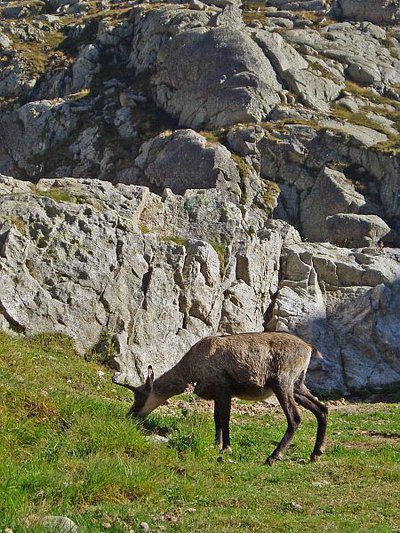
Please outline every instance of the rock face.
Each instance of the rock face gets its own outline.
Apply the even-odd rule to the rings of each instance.
[[[305,237],[314,241],[323,241],[328,240],[328,234],[327,217],[339,213],[359,213],[366,205],[366,201],[362,194],[357,193],[342,173],[325,167],[319,175],[310,193],[302,202],[301,213],[302,227]]]
[[[170,37],[156,52],[156,58],[151,67],[155,72],[151,83],[156,86],[155,99],[158,105],[177,118],[181,126],[215,128],[228,126],[241,122],[249,122],[263,119],[280,100],[277,92],[281,89],[271,64],[259,48],[245,31],[225,26],[215,28],[198,28],[188,29]],[[136,46],[140,49],[148,47],[148,41],[153,42],[159,29],[158,24],[159,12],[147,15],[145,24],[137,23],[141,29],[140,37],[136,41]],[[144,69],[143,60],[140,56],[131,58],[137,69]],[[149,60],[146,55],[145,66]]]
[[[271,319],[267,328],[299,332],[303,336],[314,339],[315,344],[324,356],[323,367],[312,374],[316,385],[321,388],[354,389],[399,381],[400,374],[398,313],[394,307],[399,304],[400,250],[392,251],[345,250],[325,244],[316,245],[297,244],[285,247],[283,255],[283,273]]]
[[[68,180],[45,181],[33,186],[4,177],[1,182],[1,268],[2,290],[0,298],[2,328],[27,333],[42,331],[62,332],[72,336],[82,353],[94,347],[105,334],[118,353],[117,360],[124,375],[136,383],[151,361],[159,373],[175,363],[196,339],[211,333],[254,330],[262,330],[264,314],[277,287],[279,258],[284,238],[280,230],[284,223],[274,222],[264,223],[249,212],[246,216],[234,205],[210,194],[207,199],[201,191],[180,197],[171,194],[163,200],[143,187],[117,186],[96,181]],[[286,239],[292,242],[299,239],[298,233],[288,228]],[[190,230],[191,238],[185,239],[189,220],[193,220]],[[195,219],[201,217],[197,233]]]
[[[379,217],[374,215],[337,214],[326,218],[326,222],[328,227],[329,241],[339,246],[360,248],[366,246],[377,246],[382,239],[390,233],[390,227]]]
[[[11,177],[0,177],[0,328],[23,334],[54,330],[72,336],[82,354],[94,350],[121,372],[121,378],[138,384],[149,362],[160,372],[174,364],[194,342],[204,335],[279,328],[297,332],[323,352],[324,364],[313,363],[307,379],[314,388],[344,390],[399,382],[399,327],[400,167],[399,142],[400,83],[398,2],[359,0],[269,0],[266,5],[224,0],[183,3],[140,3],[127,0],[42,0],[38,2],[0,2],[0,172]]]
[[[231,153],[221,144],[207,142],[206,138],[192,130],[179,130],[169,135],[162,134],[142,145],[140,154],[135,161],[131,177],[127,175],[124,181],[145,184],[159,192],[167,187],[177,194],[184,194],[187,189],[194,189],[225,188],[226,183],[230,182],[230,189],[239,199],[240,195],[240,176],[237,166],[231,157]]]
[[[400,378],[399,332],[396,323],[396,307],[399,303],[400,256],[398,251],[347,250],[328,245],[303,244],[298,233],[285,222],[265,220],[249,208],[244,213],[233,203],[221,199],[216,189],[188,191],[181,197],[170,192],[161,198],[144,187],[111,184],[94,180],[42,180],[36,185],[3,177],[0,182],[1,204],[0,257],[2,288],[0,303],[2,329],[30,334],[41,331],[61,332],[72,336],[82,354],[92,350],[112,352],[121,372],[120,378],[138,384],[150,362],[160,373],[173,365],[198,338],[211,334],[263,330],[265,321],[268,328],[294,331],[313,342],[325,355],[324,366],[313,368],[308,378],[312,386],[323,389],[343,389],[393,382]],[[380,340],[371,344],[371,331]]]
[[[394,24],[400,22],[400,5],[398,1],[386,0],[337,0],[334,9],[337,9],[343,18],[361,21],[369,21],[378,24]]]

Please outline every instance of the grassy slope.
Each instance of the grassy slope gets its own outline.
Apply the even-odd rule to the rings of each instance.
[[[138,531],[140,522],[145,520],[153,530],[202,531],[398,531],[400,527],[400,448],[395,436],[400,434],[400,409],[397,403],[371,405],[331,410],[328,453],[317,465],[304,462],[311,450],[315,433],[315,424],[311,415],[303,413],[303,423],[285,460],[272,468],[263,465],[264,458],[283,434],[285,424],[281,412],[272,410],[262,416],[233,414],[232,430],[235,452],[232,463],[226,459],[220,464],[212,445],[213,430],[211,413],[176,407],[161,409],[149,418],[145,428],[125,419],[129,396],[124,389],[117,389],[96,373],[101,367],[77,357],[68,339],[55,336],[41,336],[28,340],[15,339],[0,332],[0,531],[9,526],[16,531],[43,531],[39,525],[41,517],[51,514],[68,516],[81,526],[80,531]],[[150,431],[167,432],[171,438],[169,446],[146,441],[146,435]]]

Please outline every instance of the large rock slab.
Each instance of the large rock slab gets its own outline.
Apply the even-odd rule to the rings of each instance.
[[[330,242],[337,245],[352,248],[358,248],[372,246],[377,246],[382,239],[390,233],[391,229],[381,218],[375,215],[338,214],[327,217],[326,220]]]
[[[323,241],[328,240],[329,236],[328,226],[326,221],[327,217],[340,213],[359,213],[362,208],[366,205],[366,201],[362,194],[358,193],[341,172],[328,168],[324,168],[320,173],[310,193],[301,203],[301,217],[303,233],[307,239],[315,241]]]
[[[208,127],[214,128],[230,126],[239,122],[248,122],[262,120],[280,100],[277,93],[281,88],[271,64],[247,33],[225,27],[205,31],[190,30],[179,35],[170,41],[162,52],[163,57],[157,73],[157,103],[170,113],[178,117],[180,124],[195,127]]]
[[[136,159],[133,169],[133,175],[128,178],[133,183],[146,185],[160,193],[165,188],[169,188],[176,194],[184,194],[187,189],[205,189],[214,188],[227,189],[228,182],[232,192],[239,198],[240,194],[240,177],[238,168],[226,147],[218,143],[210,143],[200,134],[192,130],[178,130],[170,134],[162,134],[142,145],[140,153]]]
[[[143,378],[148,364],[153,364],[157,374],[171,367],[198,338],[213,334],[263,330],[267,321],[269,329],[282,329],[296,332],[317,346],[325,356],[322,368],[315,361],[307,379],[315,388],[343,390],[392,383],[400,379],[398,316],[400,267],[399,250],[346,249],[327,244],[303,244],[296,231],[284,222],[265,220],[258,212],[226,200],[216,189],[187,191],[181,197],[168,191],[161,197],[140,186],[113,185],[97,180],[40,180],[38,185],[3,177],[0,181],[0,274],[2,290],[0,294],[0,327],[4,330],[28,334],[47,331],[70,334],[81,354],[93,350],[113,355],[113,365],[121,371],[119,379],[136,384]]]
[[[176,20],[168,22],[169,37],[165,36],[166,28],[160,28],[160,13],[149,12],[141,16],[137,23],[139,32],[133,43],[138,53],[132,56],[132,62],[137,69],[152,73],[151,82],[154,88],[154,97],[157,104],[169,113],[178,118],[180,125],[195,128],[216,128],[228,126],[241,122],[248,122],[262,120],[280,100],[278,92],[281,88],[271,64],[259,47],[245,30],[224,26],[213,28],[200,27],[190,28],[189,24],[178,26]],[[168,10],[164,10],[163,16],[168,17]],[[149,43],[154,43],[152,50]]]

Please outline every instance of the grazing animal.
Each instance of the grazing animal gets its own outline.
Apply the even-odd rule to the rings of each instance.
[[[135,400],[128,415],[138,417],[145,417],[171,397],[182,393],[190,382],[195,384],[194,392],[200,397],[214,402],[215,439],[221,450],[231,451],[230,443],[229,426],[232,397],[255,401],[263,400],[275,393],[287,419],[287,429],[282,439],[267,461],[271,465],[282,458],[292,439],[301,419],[295,402],[312,412],[316,417],[318,425],[316,441],[311,456],[313,462],[324,453],[328,408],[310,393],[304,382],[311,356],[322,357],[318,351],[298,337],[285,332],[259,332],[207,337],[196,343],[173,368],[154,380],[153,368],[149,366],[146,382],[137,388],[127,384],[119,383],[113,378],[114,383],[124,386],[134,392]]]

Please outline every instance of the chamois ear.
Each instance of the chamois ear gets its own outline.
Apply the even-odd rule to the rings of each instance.
[[[146,388],[151,389],[152,389],[154,380],[154,373],[153,369],[151,365],[149,365],[148,368],[148,375],[145,384]]]

